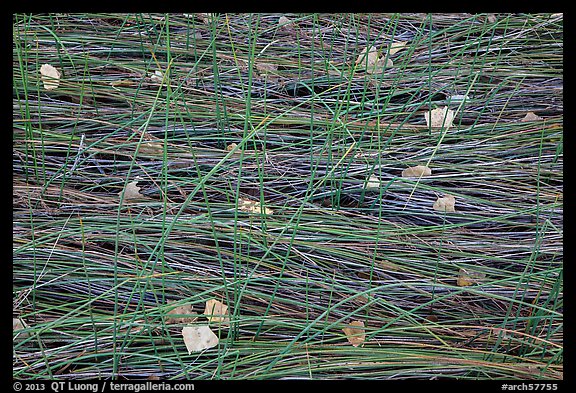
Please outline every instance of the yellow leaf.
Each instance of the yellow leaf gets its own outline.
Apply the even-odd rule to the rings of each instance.
[[[483,280],[486,276],[484,273],[480,272],[471,271],[460,267],[456,285],[461,286],[469,286],[479,282]]]
[[[179,306],[178,306],[169,311],[166,315],[165,322],[167,324],[171,324],[190,323],[195,321],[198,317],[191,317],[194,313],[192,304],[184,304]]]
[[[440,127],[448,128],[453,126],[452,122],[454,118],[454,111],[449,109],[446,105],[445,107],[435,109],[430,112],[424,113],[426,121],[428,127],[437,128],[442,128]]]
[[[43,82],[45,90],[51,90],[56,89],[59,85],[59,81],[61,76],[59,71],[54,67],[48,64],[45,64],[40,67],[41,78]]]
[[[182,335],[189,355],[193,352],[197,352],[201,351],[205,349],[211,348],[217,345],[219,341],[217,337],[208,326],[202,325],[204,326],[187,326],[182,329]]]
[[[266,215],[273,215],[273,210],[267,207],[262,208],[259,202],[246,199],[240,198],[238,202],[238,210],[249,213],[254,213],[258,214],[262,213]]]
[[[393,42],[389,47],[389,54],[392,55],[393,55],[399,51],[403,48],[404,48],[407,43],[408,42],[403,41],[399,41],[397,42]]]
[[[228,306],[219,301],[215,299],[210,299],[206,302],[204,314],[210,322],[225,323],[229,323],[228,310]]]
[[[520,120],[523,122],[536,121],[540,121],[544,120],[543,118],[539,116],[532,112],[528,112],[523,119]]]
[[[432,172],[430,168],[426,166],[420,165],[416,165],[418,166],[410,167],[402,171],[402,177],[415,177],[430,176]]]
[[[365,335],[364,322],[360,321],[354,321],[349,324],[349,326],[342,329],[346,336],[349,342],[355,347],[356,347],[364,343],[365,339]]]
[[[433,209],[437,211],[454,212],[455,212],[455,200],[454,196],[450,195],[445,195],[445,196],[441,198],[439,197],[435,203],[433,205]]]

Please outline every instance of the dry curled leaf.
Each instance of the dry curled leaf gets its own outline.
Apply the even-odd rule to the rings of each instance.
[[[469,269],[460,268],[457,280],[457,286],[468,286],[472,285],[481,281],[486,277],[485,273],[468,270]]]
[[[267,207],[262,207],[259,202],[247,199],[240,198],[238,202],[238,210],[249,213],[254,213],[258,214],[262,213],[266,215],[273,215],[273,210]]]
[[[215,299],[210,299],[206,302],[204,314],[210,322],[225,323],[229,322],[228,310],[228,306],[219,301]]]
[[[536,121],[540,121],[544,120],[543,118],[530,111],[530,112],[527,113],[524,118],[521,119],[522,122]]]
[[[360,321],[354,321],[349,324],[349,326],[342,329],[346,336],[349,342],[355,347],[356,347],[364,343],[365,339],[365,335],[364,322]]]
[[[293,23],[293,21],[289,18],[285,16],[280,16],[278,22],[279,26],[282,28],[290,28]]]
[[[403,48],[404,48],[407,43],[408,42],[402,41],[396,41],[398,42],[393,42],[389,47],[389,54],[392,55],[393,55],[399,51]]]
[[[455,212],[455,200],[454,196],[450,195],[446,195],[443,197],[439,197],[435,203],[434,201],[433,208],[434,210],[439,211],[451,212]]]
[[[139,192],[140,188],[140,187],[137,186],[138,181],[134,181],[127,184],[124,190],[120,191],[118,194],[122,199],[122,194],[124,194],[124,201],[144,198],[144,196]]]
[[[428,127],[437,128],[442,128],[440,127],[448,128],[453,126],[454,111],[449,109],[446,105],[445,107],[435,109],[429,112],[423,113]]]
[[[27,328],[26,324],[19,318],[13,318],[13,332]],[[29,333],[25,332],[20,332],[19,334],[18,332],[16,337],[21,338],[25,338],[29,336]]]
[[[194,322],[197,318],[196,316],[192,316],[194,313],[192,304],[182,304],[184,305],[177,306],[171,310],[166,314],[165,321],[166,324],[178,324],[189,323]]]
[[[379,190],[381,185],[379,178],[374,175],[371,175],[368,180],[365,187],[367,191],[368,190]]]
[[[363,68],[368,68],[372,67],[377,63],[378,59],[378,51],[376,47],[372,46],[370,48],[366,47],[362,50],[355,63],[356,65],[360,65]]]
[[[217,345],[219,341],[217,336],[213,333],[209,326],[204,325],[200,326],[187,326],[182,329],[182,335],[187,349],[189,354],[211,348]]]
[[[231,151],[232,150],[238,146],[236,143],[233,143],[229,144],[226,148],[227,151]]]
[[[402,177],[418,177],[429,176],[433,173],[429,167],[421,165],[417,165],[417,166],[407,168],[402,171]]]
[[[51,90],[56,89],[59,85],[61,75],[59,71],[54,67],[48,64],[43,64],[40,69],[41,76],[44,86],[45,90]]]

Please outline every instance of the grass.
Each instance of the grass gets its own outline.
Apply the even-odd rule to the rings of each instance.
[[[561,14],[286,14],[293,23],[279,27],[279,14],[222,14],[214,16],[171,14],[15,14],[13,26],[13,313],[25,326],[14,331],[13,376],[20,379],[52,378],[273,379],[303,378],[394,379],[563,379],[563,23]],[[220,338],[218,346],[189,355],[180,332],[185,324],[206,324],[205,301],[214,298],[229,306],[230,326],[209,325]],[[394,63],[373,75],[354,63],[363,48],[374,45]],[[423,114],[445,105],[456,111],[453,128],[428,128]],[[356,320],[365,323],[365,344],[352,347],[341,329]],[[47,62],[62,73],[58,88],[45,91],[38,68]],[[194,307],[188,322],[169,323],[167,314],[176,304]],[[456,197],[456,213],[434,211],[431,204],[446,193]],[[401,177],[402,170],[415,165],[429,165],[433,175],[418,179]],[[471,286],[456,285],[462,268],[483,278]],[[142,197],[130,201],[123,189],[136,180]],[[241,210],[244,199],[260,203],[262,211],[249,213]],[[386,54],[390,42],[408,42],[398,53]],[[539,115],[539,120],[521,121],[529,111]],[[377,179],[380,187],[367,187],[370,178]]]

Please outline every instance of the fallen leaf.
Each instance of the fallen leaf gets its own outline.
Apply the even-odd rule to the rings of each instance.
[[[202,326],[187,326],[182,329],[182,335],[189,355],[193,352],[197,352],[201,351],[205,349],[211,348],[217,345],[219,341],[217,336],[213,333],[209,326],[204,325]]]
[[[393,55],[399,51],[403,48],[404,48],[407,43],[408,42],[402,41],[396,41],[398,42],[393,42],[389,47],[389,54],[392,55]]]
[[[389,58],[386,59],[383,55],[383,57],[379,58],[376,63],[372,66],[369,66],[366,71],[370,74],[381,73],[387,68],[389,68],[393,66],[393,61]]]
[[[55,89],[59,86],[59,82],[61,75],[59,71],[54,67],[48,64],[43,64],[40,69],[41,76],[44,86],[45,90],[51,90]]]
[[[357,347],[365,342],[365,335],[364,322],[360,321],[354,321],[349,324],[349,326],[342,329],[346,336],[348,340],[354,347]]]
[[[451,212],[455,212],[455,200],[454,196],[450,195],[445,195],[444,197],[438,198],[436,202],[434,202],[433,207],[434,210],[439,211]]]
[[[378,50],[373,45],[369,48],[365,47],[360,54],[357,59],[355,63],[357,65],[362,66],[362,68],[366,68],[370,69],[372,67],[377,63],[378,59]]]
[[[452,122],[454,118],[454,111],[449,109],[446,105],[445,107],[435,109],[429,112],[423,113],[428,127],[437,128],[442,128],[440,127],[448,128],[453,126]]]
[[[283,28],[292,27],[289,25],[292,25],[293,21],[289,18],[285,16],[280,16],[278,23],[280,27],[285,27]]]
[[[203,23],[208,24],[212,21],[215,20],[216,15],[212,13],[196,13],[195,16],[203,22]]]
[[[398,265],[392,262],[384,260],[378,260],[378,264],[383,270],[398,271],[399,269]]]
[[[13,332],[27,328],[26,324],[19,318],[13,318]],[[25,332],[21,332],[15,337],[21,338],[25,338],[29,336],[29,333]]]
[[[110,85],[115,87],[122,86],[131,86],[135,85],[135,82],[131,80],[125,79],[121,79],[123,80],[117,80],[110,82]]]
[[[259,214],[262,213],[266,215],[273,215],[273,210],[267,207],[262,208],[259,202],[247,199],[240,198],[238,202],[238,210],[249,213],[255,213]]]
[[[494,14],[488,14],[486,17],[487,21],[492,24],[497,22],[497,16]]]
[[[195,315],[193,318],[194,313],[192,304],[183,304],[172,309],[166,314],[165,321],[166,324],[178,324],[189,323],[194,322],[197,318]],[[168,303],[173,303],[172,301]]]
[[[379,190],[381,185],[379,178],[374,175],[371,175],[368,180],[365,187],[366,190]]]
[[[161,71],[157,70],[152,74],[151,73],[150,79],[153,81],[158,82],[162,82],[163,78],[163,74]]]
[[[124,201],[135,199],[145,198],[144,197],[139,191],[140,187],[137,186],[138,181],[139,180],[128,183],[125,188],[125,189],[119,192],[118,194],[121,198],[122,197],[122,193],[124,193]]]
[[[210,299],[206,302],[204,314],[210,322],[225,323],[229,323],[228,310],[228,306],[219,301],[215,299]]]
[[[402,171],[402,177],[418,177],[429,176],[433,173],[429,167],[421,165],[416,165],[418,166],[410,167]]]
[[[524,118],[521,119],[522,122],[536,121],[540,121],[544,120],[543,118],[530,111],[530,112],[527,113]]]
[[[469,286],[479,282],[486,278],[486,274],[481,272],[471,271],[460,267],[456,285],[461,286]]]

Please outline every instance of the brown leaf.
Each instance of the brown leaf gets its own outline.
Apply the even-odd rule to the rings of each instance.
[[[457,286],[469,286],[482,281],[486,276],[486,274],[481,272],[477,272],[462,268],[460,268],[457,280]]]
[[[439,211],[451,212],[455,212],[455,200],[454,196],[450,195],[445,195],[444,197],[438,198],[436,202],[434,202],[433,207],[434,210]]]
[[[418,166],[410,167],[402,171],[402,177],[417,177],[430,176],[432,173],[430,168],[426,166],[420,165],[416,165]]]
[[[189,355],[193,352],[197,352],[201,351],[205,349],[211,348],[217,345],[219,341],[217,337],[208,326],[202,325],[204,326],[187,326],[182,329],[182,335]]]
[[[194,322],[197,318],[196,316],[191,316],[196,313],[194,313],[192,304],[182,304],[184,305],[177,306],[171,310],[166,314],[165,321],[166,324],[179,324],[190,323]],[[168,304],[173,303],[172,301]]]
[[[522,122],[536,121],[540,121],[544,120],[543,118],[530,111],[530,112],[527,113],[524,118],[521,119]]]
[[[449,109],[446,105],[445,107],[435,109],[429,112],[423,113],[428,127],[437,128],[442,128],[440,127],[448,128],[453,126],[454,111]]]
[[[55,89],[59,86],[59,82],[61,75],[59,71],[54,67],[48,64],[43,64],[40,69],[41,76],[44,86],[45,90],[51,90]]]
[[[221,323],[225,324],[229,322],[228,310],[228,306],[219,301],[215,299],[210,299],[206,302],[204,314],[210,322],[214,322]]]
[[[349,324],[349,326],[342,329],[346,336],[348,340],[354,347],[357,347],[365,342],[365,335],[364,322],[360,321],[354,321]]]

